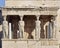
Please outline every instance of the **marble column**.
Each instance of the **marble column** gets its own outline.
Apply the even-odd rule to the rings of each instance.
[[[40,24],[39,17],[41,16],[36,16],[37,18],[36,22],[35,33],[35,39],[38,40],[40,39],[40,31],[41,27],[40,29]]]
[[[6,16],[4,16],[3,27],[3,38],[8,38],[8,22],[6,20]]]
[[[49,25],[47,25],[47,39],[49,39],[49,34],[50,36],[49,32],[50,28],[49,29]]]
[[[24,25],[23,16],[20,16],[21,21],[20,19],[19,24],[19,26],[20,38],[24,38]]]
[[[9,23],[9,39],[12,39],[12,34],[11,27],[11,23]]]
[[[50,38],[55,38],[55,20],[53,16],[50,23],[49,21],[50,27]]]
[[[56,18],[55,20],[56,16],[54,16],[53,19],[53,39],[57,38],[56,37]]]
[[[48,27],[48,38],[53,38],[53,23],[54,22],[50,21]]]
[[[43,19],[39,19],[41,20],[41,33],[40,34],[42,39],[45,38],[44,26],[44,22]]]

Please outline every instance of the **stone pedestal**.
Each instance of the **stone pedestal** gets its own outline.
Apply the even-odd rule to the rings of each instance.
[[[4,38],[8,38],[8,22],[7,21],[3,21],[3,36]]]
[[[2,39],[2,48],[59,48],[58,41],[56,40],[24,40],[14,39],[8,40],[10,39]]]
[[[37,40],[41,39],[40,38],[40,28],[41,30],[40,25],[40,21],[38,19],[36,22],[35,34]]]
[[[19,26],[20,38],[23,38],[24,36],[24,21],[19,21]]]

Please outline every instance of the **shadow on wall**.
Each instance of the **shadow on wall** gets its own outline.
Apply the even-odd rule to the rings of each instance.
[[[2,27],[2,23],[3,19],[2,15],[2,11],[0,9],[0,48],[2,48],[2,40],[1,40],[3,36]]]
[[[2,48],[2,39],[1,41],[3,34],[3,33],[4,32],[0,31],[0,48]]]

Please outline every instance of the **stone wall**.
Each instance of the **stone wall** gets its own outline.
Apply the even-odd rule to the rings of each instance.
[[[59,48],[59,46],[57,40],[25,40],[13,39],[12,40],[6,39],[2,39],[2,48],[9,48],[7,47],[12,48]]]
[[[16,7],[14,8],[19,7],[17,8],[24,7],[37,7],[35,6],[39,7],[42,6],[42,7],[46,6],[44,7],[50,7],[55,6],[53,7],[58,6],[59,6],[60,2],[60,1],[54,0],[49,0],[51,1],[47,0],[49,1],[45,0],[46,1],[42,0],[37,0],[39,1],[35,0],[31,1],[33,0],[27,0],[29,1],[25,0],[21,1],[22,0],[6,0],[5,3],[5,7]],[[13,3],[12,4],[12,2],[13,2]]]

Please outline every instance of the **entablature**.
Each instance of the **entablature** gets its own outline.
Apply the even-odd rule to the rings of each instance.
[[[6,0],[5,3],[5,7],[8,7],[13,8],[11,7],[20,8],[31,8],[34,7],[32,8],[37,7],[60,7],[60,1],[58,0],[59,1],[55,0],[49,0],[51,1],[47,0]]]
[[[2,9],[2,13],[3,17],[5,15],[57,15],[57,12],[58,8],[49,8],[51,9],[47,8],[4,8]]]

